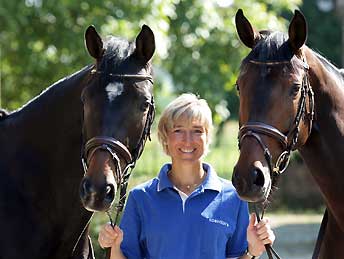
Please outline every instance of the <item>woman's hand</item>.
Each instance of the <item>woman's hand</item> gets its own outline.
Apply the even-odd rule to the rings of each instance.
[[[257,223],[255,214],[253,212],[250,216],[250,220],[249,225],[247,229],[248,249],[250,253],[251,254],[255,256],[260,256],[265,250],[265,245],[268,244],[273,244],[274,240],[275,240],[275,236],[271,228],[269,218],[265,218],[263,219],[258,223]]]
[[[98,240],[99,244],[102,248],[106,248],[110,247],[116,250],[118,250],[120,249],[120,245],[123,239],[123,233],[121,229],[117,226],[116,225],[113,229],[112,226],[109,224],[105,224],[101,229],[99,233]]]

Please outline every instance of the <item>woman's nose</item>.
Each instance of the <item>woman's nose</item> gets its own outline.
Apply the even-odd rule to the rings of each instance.
[[[184,141],[188,142],[192,142],[193,138],[192,133],[190,132],[185,132],[184,137]]]

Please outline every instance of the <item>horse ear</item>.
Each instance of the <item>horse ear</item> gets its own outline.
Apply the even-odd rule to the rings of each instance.
[[[289,26],[288,35],[289,33],[289,43],[294,53],[297,53],[300,48],[304,45],[307,39],[307,24],[306,20],[304,16],[300,11],[296,10],[295,11],[295,12],[291,22]]]
[[[259,33],[255,31],[248,20],[244,15],[242,9],[239,9],[236,14],[235,18],[236,28],[240,39],[247,47],[252,48],[255,46],[260,37]]]
[[[154,53],[155,49],[155,38],[153,32],[147,25],[143,25],[141,30],[137,37],[136,38],[136,46],[135,55],[146,63],[151,59]]]
[[[96,59],[100,59],[102,56],[104,51],[103,46],[103,42],[101,38],[93,25],[90,25],[87,29],[85,33],[85,43],[88,51],[91,56]]]

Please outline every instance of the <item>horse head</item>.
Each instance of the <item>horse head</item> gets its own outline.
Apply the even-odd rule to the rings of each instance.
[[[109,209],[114,200],[118,187],[122,184],[126,184],[129,172],[141,154],[147,137],[149,137],[150,129],[154,116],[153,85],[151,59],[155,50],[154,34],[148,26],[144,25],[136,38],[135,42],[129,42],[121,38],[111,37],[103,41],[92,25],[87,29],[85,35],[85,41],[88,52],[95,60],[95,64],[92,70],[86,86],[82,93],[83,111],[83,139],[84,145],[82,158],[85,174],[80,185],[80,196],[85,209],[92,211],[105,211]]]
[[[300,147],[306,142],[312,127],[314,104],[312,88],[309,83],[308,72],[308,66],[303,50],[307,35],[307,24],[302,12],[296,11],[290,23],[288,34],[266,30],[256,31],[244,15],[241,9],[236,14],[236,27],[239,37],[244,44],[252,50],[242,62],[237,82],[240,99],[239,118],[240,131],[238,137],[239,141],[240,155],[232,176],[232,181],[242,199],[252,202],[262,202],[266,201],[279,175],[285,170],[288,165],[291,151]]]

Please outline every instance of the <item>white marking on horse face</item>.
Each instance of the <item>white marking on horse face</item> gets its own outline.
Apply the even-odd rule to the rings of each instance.
[[[108,95],[109,100],[112,101],[118,96],[122,94],[124,88],[123,83],[117,82],[113,82],[115,83],[109,83],[106,87],[105,89]]]

